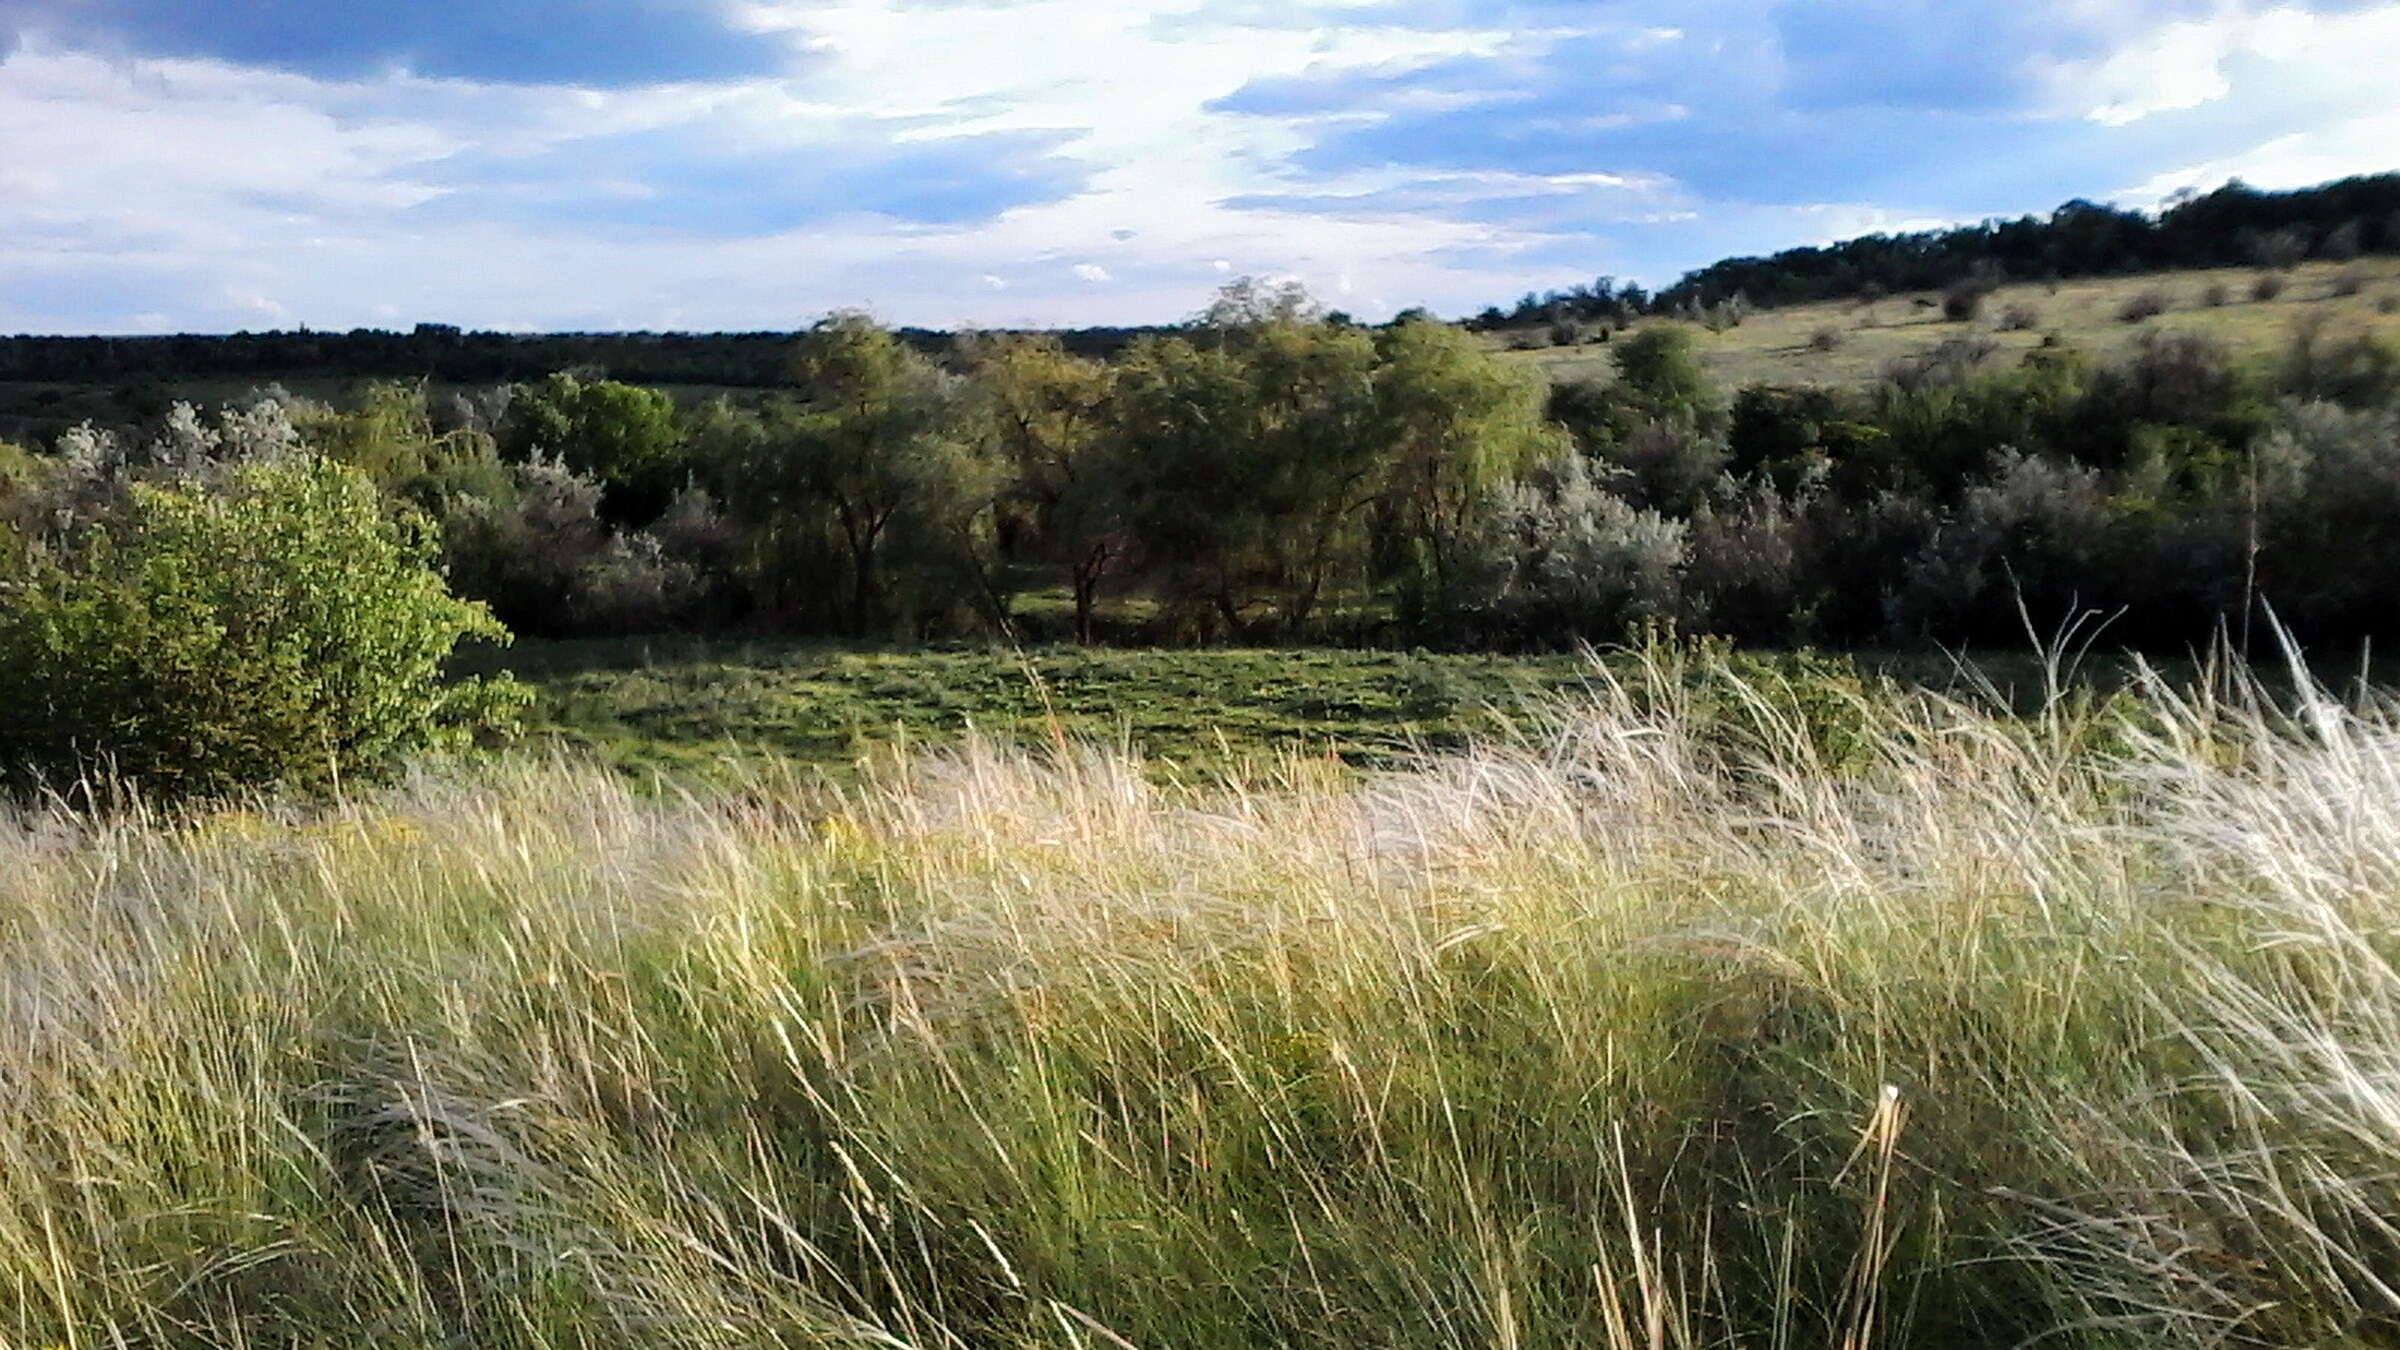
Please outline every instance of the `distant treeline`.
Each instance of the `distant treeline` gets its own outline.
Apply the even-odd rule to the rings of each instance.
[[[1788,249],[1766,257],[1729,258],[1691,272],[1654,295],[1611,278],[1520,299],[1512,309],[1488,308],[1469,322],[1479,328],[1513,327],[1572,320],[1628,320],[1645,313],[1676,313],[1737,300],[1750,305],[1777,306],[1941,288],[1971,278],[2039,280],[2218,266],[2288,267],[2310,257],[2345,259],[2365,252],[2400,253],[2400,172],[2350,178],[2311,188],[2269,193],[2233,181],[2212,192],[2180,199],[2155,215],[2075,199],[2043,218],[2032,215],[1943,230],[1868,236],[1826,246]]]
[[[1692,325],[1649,320],[1609,344],[1613,380],[1557,384],[1456,326],[1419,318],[1372,330],[1323,314],[1299,291],[1243,282],[1182,330],[1140,338],[1107,360],[1076,356],[1051,335],[974,335],[933,356],[860,314],[831,315],[795,338],[777,386],[695,399],[572,373],[485,387],[383,380],[340,408],[265,389],[210,417],[185,404],[136,429],[74,425],[43,444],[0,449],[0,569],[78,555],[89,522],[143,482],[209,486],[244,464],[312,453],[359,472],[437,543],[449,584],[519,632],[559,635],[699,630],[883,638],[982,634],[1153,643],[1284,641],[1508,650],[1615,641],[1658,623],[1760,645],[2006,644],[2087,611],[2116,616],[2112,639],[2179,652],[2224,630],[2264,634],[2269,614],[2312,645],[2400,636],[2400,350],[2328,309],[2303,309],[2279,353],[2244,361],[2203,332],[2156,326],[2110,360],[2052,338],[2014,358],[1972,324],[1863,388],[1763,384],[1719,390],[1698,362]]]
[[[1646,314],[1688,314],[1723,305],[1774,306],[1948,286],[1969,278],[2033,280],[2223,265],[2286,267],[2310,257],[2347,258],[2366,252],[2400,252],[2400,172],[2282,192],[2257,191],[2238,182],[2175,203],[2155,216],[2077,199],[2049,214],[1936,231],[1882,235],[1711,264],[1656,292],[1609,277],[1487,308],[1465,324],[1481,330],[1593,320],[1623,324]],[[770,388],[787,377],[798,335],[791,332],[506,333],[422,322],[411,330],[277,331],[157,336],[0,336],[0,381],[96,384],[219,378],[425,378],[460,384],[532,380],[560,370],[580,370],[632,383]],[[1112,359],[1137,338],[1173,325],[1063,329],[1051,334],[1069,354]],[[956,335],[934,329],[900,328],[897,337],[927,355],[946,351]]]
[[[360,328],[341,333],[300,330],[164,336],[0,336],[0,380],[95,383],[182,379],[315,376],[354,378],[429,378],[446,382],[475,383],[538,379],[557,370],[581,369],[641,384],[771,387],[787,379],[798,334],[791,332],[700,333],[666,332],[528,334],[463,330],[453,325],[426,323],[406,332]],[[1145,329],[1089,328],[1056,333],[1064,348],[1081,356],[1112,356]],[[950,333],[908,327],[897,331],[902,340],[930,354],[948,348]]]

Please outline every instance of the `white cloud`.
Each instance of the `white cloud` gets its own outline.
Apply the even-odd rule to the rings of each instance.
[[[815,52],[801,77],[607,90],[479,84],[395,74],[343,83],[208,62],[108,59],[29,44],[0,62],[0,330],[218,328],[292,321],[330,328],[427,320],[526,327],[791,327],[833,306],[866,305],[900,323],[1105,323],[1190,314],[1227,275],[1286,272],[1374,317],[1378,309],[1422,303],[1453,313],[1582,272],[1627,271],[1606,230],[1668,221],[1700,232],[1729,212],[1662,175],[1601,157],[1571,173],[1303,170],[1322,118],[1210,112],[1210,104],[1256,81],[1312,74],[1425,70],[1464,58],[1513,58],[1540,34],[1484,22],[1404,24],[1376,0],[1039,0],[750,0],[741,20]],[[2238,175],[2271,186],[2390,166],[2400,119],[2388,82],[2400,44],[2400,5],[2336,14],[2232,4],[2210,19],[2141,26],[2103,0],[2086,1],[2122,39],[2103,59],[2050,69],[2043,113],[2129,135],[2178,117],[2258,106],[2305,113],[2262,122],[2252,145],[2219,127],[2168,173],[2134,165],[2137,197]],[[751,230],[680,231],[498,209],[512,171],[608,137],[672,136],[721,156],[787,155],[803,174],[817,150],[831,163],[862,136],[913,147],[995,132],[1048,133],[1085,173],[996,214],[901,221],[844,207]],[[1778,216],[1790,236],[1724,241],[1751,248],[1917,224],[1925,214],[1869,203]],[[1632,60],[1707,49],[1748,12],[1738,5],[1629,31]],[[1705,123],[1717,110],[1648,93],[1588,118],[1595,143],[1632,121]],[[628,171],[621,182],[572,181],[593,197],[674,206],[675,193]],[[1446,208],[1505,200],[1512,214]]]
[[[977,300],[1017,276],[1011,304],[1041,322],[1082,323],[1174,316],[1198,308],[1219,271],[1189,258],[1252,258],[1328,281],[1346,264],[1394,294],[1412,294],[1429,269],[1425,255],[1472,232],[1434,221],[1357,229],[1329,219],[1227,208],[1221,202],[1271,183],[1283,158],[1306,143],[1294,126],[1209,113],[1204,106],[1255,78],[1317,67],[1423,60],[1492,49],[1505,33],[1376,27],[1320,30],[1212,19],[1197,2],[1061,0],[925,6],[886,0],[836,0],[830,4],[754,3],[744,21],[762,30],[786,28],[820,55],[806,80],[612,90],[495,86],[394,74],[348,84],[193,60],[113,60],[27,45],[0,66],[0,328],[119,329],[254,325],[265,310],[228,289],[284,306],[296,321],[329,328],[406,319],[615,326],[791,324],[832,305],[867,303],[900,322],[949,323],[976,317]],[[902,143],[995,131],[1065,131],[1064,153],[1094,166],[1085,192],[959,227],[837,217],[783,233],[709,240],[605,231],[579,219],[511,220],[484,209],[490,189],[451,180],[459,155],[504,168],[600,137],[659,132],[704,136],[712,152],[832,143],[867,123]],[[1057,269],[1071,284],[1030,282],[1045,261],[1102,245],[1111,261]],[[638,202],[652,186],[582,180],[585,191]],[[73,284],[102,271],[124,280],[121,297]]]
[[[2288,4],[2262,8],[2227,3],[2208,18],[2167,22],[2130,36],[2098,60],[2054,63],[2045,72],[2053,105],[2107,126],[2122,126],[2167,113],[2185,111],[2230,98],[2276,92],[2296,81],[2307,83],[2315,97],[2348,88],[2379,108],[2392,105],[2392,64],[2400,59],[2400,4],[2325,14]]]
[[[2147,41],[2107,59],[2086,73],[2107,99],[2087,110],[2093,120],[2116,126],[2216,103],[2274,132],[2222,149],[2223,138],[2190,160],[2130,184],[2123,195],[2136,202],[2154,203],[2183,188],[2211,188],[2233,177],[2263,188],[2297,187],[2351,174],[2400,168],[2400,103],[2391,72],[2400,65],[2400,3],[2341,13],[2317,13],[2284,5],[2254,13],[2226,13],[2206,22],[2169,25]]]

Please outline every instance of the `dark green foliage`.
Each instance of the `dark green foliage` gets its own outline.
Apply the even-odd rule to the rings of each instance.
[[[1723,430],[1724,414],[1716,392],[1696,358],[1692,330],[1680,324],[1652,323],[1633,331],[1611,345],[1610,357],[1616,376],[1609,382],[1577,381],[1558,385],[1551,390],[1547,414],[1585,451],[1598,454],[1623,445],[1647,428],[1663,422],[1685,428],[1687,434],[1713,439]]]
[[[1763,474],[1786,492],[1793,490],[1811,473],[1821,473],[1833,463],[1864,463],[1874,456],[1874,446],[1886,433],[1871,420],[1866,400],[1849,391],[1825,386],[1751,385],[1740,391],[1731,407],[1727,435],[1728,471],[1743,479]]]
[[[347,409],[298,405],[288,426],[210,427],[176,407],[148,442],[85,427],[57,439],[61,464],[183,465],[221,437],[315,447],[440,522],[451,580],[521,630],[549,635],[725,630],[881,639],[964,636],[1188,643],[1258,640],[1532,647],[1617,639],[1651,619],[1762,644],[2017,641],[2028,615],[2045,630],[2081,607],[2125,612],[2114,635],[2179,648],[2274,604],[2308,639],[2395,631],[2353,583],[2375,569],[2301,566],[2309,510],[2325,511],[2368,549],[2386,547],[2370,507],[2354,509],[2322,471],[2275,491],[2260,466],[2267,434],[2317,414],[2277,400],[2371,412],[2400,395],[2400,356],[2368,337],[2304,324],[2276,364],[2241,362],[2186,323],[2155,325],[2125,357],[2097,363],[2054,337],[2012,359],[1992,334],[1954,329],[1862,391],[1760,385],[1723,403],[1695,357],[1692,324],[1646,319],[1609,343],[1614,379],[1543,388],[1538,367],[1424,315],[1375,328],[1325,317],[1297,287],[1238,282],[1179,332],[1151,335],[1104,362],[1046,336],[973,337],[938,353],[859,314],[831,315],[797,340],[783,390],[695,399],[678,414],[663,394],[565,374],[516,391],[512,411],[494,393],[385,382]],[[115,479],[79,468],[54,480],[82,485],[55,502],[8,487],[0,464],[0,515],[22,536],[104,510]],[[2094,207],[2067,222],[2097,242],[2124,222]]]
[[[585,381],[570,373],[554,373],[539,383],[514,387],[499,433],[499,449],[511,461],[524,462],[543,455],[600,484],[606,491],[607,514],[612,520],[639,524],[657,516],[680,485],[679,434],[672,401],[658,391],[607,380]]]
[[[383,770],[407,752],[450,744],[508,712],[506,686],[442,681],[441,666],[462,639],[504,640],[506,633],[482,608],[453,598],[432,566],[433,541],[420,521],[390,514],[364,475],[321,459],[303,456],[227,467],[205,479],[133,484],[90,524],[55,546],[30,546],[6,575],[7,601],[0,614],[0,771],[16,783],[63,783],[91,773],[119,776],[161,799],[183,799],[275,784],[317,787]]]
[[[760,607],[817,628],[866,636],[939,627],[961,610],[981,609],[989,620],[1000,616],[989,582],[989,523],[1002,482],[972,387],[861,314],[834,314],[813,327],[794,356],[793,391],[744,409],[722,404],[706,412],[696,433],[702,471],[751,534],[750,565]]]

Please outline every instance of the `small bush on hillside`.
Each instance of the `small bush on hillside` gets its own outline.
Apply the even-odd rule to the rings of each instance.
[[[2362,294],[2366,284],[2366,275],[2354,268],[2345,268],[2330,279],[2328,285],[2328,297],[2333,298],[2347,298]]]
[[[2039,309],[2028,303],[2019,302],[2010,305],[2003,311],[1997,326],[2003,331],[2029,331],[2039,326],[2041,317]]]
[[[2226,306],[2230,299],[2230,290],[2224,282],[2212,282],[2202,291],[2202,302],[2206,307],[2215,308]]]
[[[2117,312],[2117,318],[2122,322],[2137,323],[2168,312],[2171,307],[2171,300],[2163,291],[2152,289],[2138,292],[2121,303]]]
[[[1737,293],[1725,300],[1703,307],[1697,317],[1710,332],[1721,332],[1740,326],[1746,319],[1751,309],[1746,294]]]
[[[2324,314],[2318,313],[2294,325],[2276,372],[2279,393],[2304,399],[2329,401],[2353,408],[2373,407],[2400,395],[2400,351],[2359,328],[2330,334]]]
[[[1838,329],[1831,326],[1817,328],[1811,335],[1808,344],[1811,350],[1821,353],[1828,353],[1838,350],[1846,341],[1846,335]]]
[[[1885,370],[1885,380],[1905,392],[1932,386],[1954,384],[1970,376],[2000,350],[1997,344],[1985,336],[1949,338],[1924,351],[1891,363]]]
[[[1961,279],[1944,290],[1940,303],[1944,318],[1953,322],[1966,322],[1975,319],[1981,312],[1984,303],[1996,287],[1994,282],[1987,277],[1978,276]]]
[[[2252,301],[2261,303],[2273,301],[2281,295],[2286,285],[2285,277],[2271,271],[2261,273],[2252,280],[2249,293]]]
[[[440,666],[463,639],[504,640],[507,633],[484,608],[451,596],[434,567],[431,534],[416,517],[394,517],[363,474],[313,457],[292,455],[163,483],[137,481],[63,541],[27,550],[6,578],[0,632],[0,773],[21,786],[110,773],[164,800],[209,796],[273,784],[317,787],[373,773],[407,752],[448,744],[509,714],[513,691],[481,682],[444,685]]]
[[[2400,293],[2387,293],[2377,299],[2375,307],[2379,314],[2388,315],[2400,313]]]

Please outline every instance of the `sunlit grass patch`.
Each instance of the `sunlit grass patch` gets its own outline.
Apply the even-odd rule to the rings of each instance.
[[[710,780],[641,786],[585,761],[538,758],[437,772],[333,805],[272,803],[197,819],[17,813],[0,838],[0,1344],[95,1346],[1634,1346],[2379,1344],[2400,1330],[2392,1082],[2400,1067],[2400,977],[2390,961],[2400,874],[2400,724],[2390,706],[2224,681],[2060,700],[2025,717],[1867,680],[1795,681],[1717,649],[1659,650],[1600,668],[1541,726],[1368,772],[1293,752],[1236,776],[1160,775],[1107,746],[970,739],[879,762],[845,785],[753,758]]]

